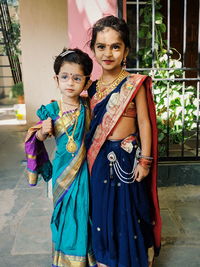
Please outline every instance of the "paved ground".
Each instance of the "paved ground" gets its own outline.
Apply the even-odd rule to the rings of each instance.
[[[23,142],[26,130],[26,126],[19,125],[15,126],[3,125],[2,121],[6,118],[0,113],[1,124],[0,125],[0,160],[1,164],[0,171],[0,267],[51,267],[51,235],[49,225],[51,215],[52,205],[51,201],[47,196],[47,186],[41,182],[39,186],[33,188],[28,186],[26,181],[23,162],[24,158],[24,153]],[[159,258],[156,259],[154,267],[195,267],[200,266],[200,191],[200,186],[184,185],[186,186],[164,187],[159,188],[159,194],[161,210],[163,222],[163,232],[162,249]],[[12,119],[12,115],[7,114],[6,117]],[[47,146],[51,147],[50,142]]]

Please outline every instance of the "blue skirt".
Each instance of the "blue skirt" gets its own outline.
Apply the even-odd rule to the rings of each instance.
[[[122,144],[123,140],[111,141],[107,140],[102,147],[96,159],[92,169],[91,180],[91,207],[92,229],[92,244],[96,260],[111,267],[148,267],[148,257],[147,252],[148,248],[153,246],[153,235],[150,214],[150,206],[146,184],[147,177],[141,182],[131,182],[133,179],[126,180],[126,174],[132,172],[137,146],[136,138],[128,144],[132,151],[122,148]],[[118,163],[117,172],[111,164],[107,157],[110,152],[115,154]],[[119,174],[121,171],[121,177]],[[125,182],[130,181],[130,183]]]

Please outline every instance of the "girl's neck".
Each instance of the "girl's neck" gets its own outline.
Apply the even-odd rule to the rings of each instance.
[[[60,106],[62,113],[65,112],[74,112],[72,111],[77,110],[78,107],[79,109],[80,103],[79,97],[75,98],[68,98],[61,96],[61,108]]]
[[[103,72],[101,76],[101,80],[105,83],[110,82],[115,79],[116,79],[118,75],[119,75],[122,70],[121,66],[120,68],[112,70],[103,70]]]
[[[61,96],[61,102],[65,105],[74,106],[78,106],[80,102],[80,101],[79,97],[74,98],[70,98],[63,96]]]

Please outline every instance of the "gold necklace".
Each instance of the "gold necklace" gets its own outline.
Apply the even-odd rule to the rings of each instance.
[[[103,90],[100,89],[104,86],[103,85],[101,79],[98,80],[96,86],[96,91],[95,98],[100,99],[106,95],[110,92],[117,86],[118,86],[121,81],[128,75],[124,69],[122,69],[119,74],[116,78],[110,85],[111,86],[109,86]]]
[[[125,71],[122,69],[115,79],[111,82],[107,83],[103,82],[103,76],[100,77],[100,81],[101,85],[106,86],[112,85],[119,77],[122,73],[123,72]]]
[[[67,134],[68,140],[68,141],[66,145],[66,149],[70,154],[71,152],[73,157],[74,155],[74,154],[77,150],[77,145],[74,139],[74,134],[77,126],[78,118],[80,114],[80,107],[82,106],[79,106],[79,109],[75,110],[73,111],[75,112],[69,111],[71,112],[66,113],[69,118],[69,115],[68,114],[70,113],[72,120],[75,116],[75,120],[72,133],[70,136],[69,134],[67,130],[67,128],[65,131],[66,136]],[[66,128],[64,124],[63,119],[63,115],[61,117],[60,117],[64,128]],[[62,113],[63,114],[61,106],[60,104],[61,111]]]
[[[75,104],[73,104],[62,101],[62,104],[72,106],[78,107],[79,105],[79,103]]]

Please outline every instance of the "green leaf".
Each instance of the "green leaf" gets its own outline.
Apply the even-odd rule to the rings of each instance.
[[[165,23],[164,25],[163,23],[159,25],[160,29],[161,32],[164,33],[166,32],[166,28]]]
[[[152,36],[151,32],[148,32],[147,34],[147,38],[150,39],[152,38]]]
[[[165,137],[165,135],[163,133],[159,133],[158,141],[161,142]]]
[[[145,35],[143,30],[140,30],[139,33],[139,38],[144,38]]]

